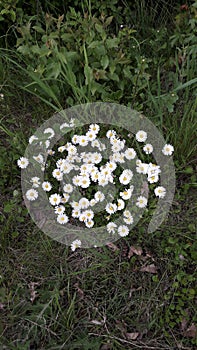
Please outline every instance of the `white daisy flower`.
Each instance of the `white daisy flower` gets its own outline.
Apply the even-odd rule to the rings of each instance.
[[[90,184],[90,180],[88,176],[79,176],[80,178],[79,186],[82,188],[88,188]]]
[[[151,154],[153,151],[153,146],[150,144],[146,144],[143,148],[144,152],[147,154]]]
[[[97,171],[93,171],[95,172],[92,172],[90,176],[91,176],[91,180],[95,182],[99,180],[100,176],[100,173]]]
[[[129,225],[133,224],[133,220],[134,221],[132,216],[128,216],[130,217],[124,217],[123,220],[127,225]]]
[[[55,153],[56,152],[51,149],[50,148],[47,152],[48,155],[53,156]]]
[[[75,201],[74,201],[70,203],[73,209],[76,210],[80,210],[80,207],[79,202]]]
[[[34,141],[39,139],[34,135],[33,135],[29,138],[29,142],[31,145],[33,141]]]
[[[49,138],[53,138],[55,134],[54,130],[52,128],[48,128],[44,130],[44,134],[51,134],[47,137]]]
[[[72,184],[67,184],[63,186],[63,191],[67,193],[72,193],[73,192],[73,188]]]
[[[58,214],[57,221],[58,223],[62,224],[66,224],[68,221],[69,220],[67,215],[65,214],[60,214],[59,216]]]
[[[106,165],[106,169],[110,170],[112,172],[117,168],[117,164],[114,162],[107,162]]]
[[[98,183],[100,186],[105,187],[108,183],[108,179],[104,176],[100,174],[99,173]]]
[[[93,132],[98,133],[100,129],[100,126],[97,124],[92,124],[89,126],[89,130]]]
[[[148,202],[147,198],[146,198],[143,196],[139,196],[137,199],[136,206],[138,206],[140,208],[145,208],[146,207]]]
[[[110,214],[112,214],[116,212],[117,210],[117,205],[112,203],[108,203],[105,208],[106,212]]]
[[[26,196],[29,201],[33,201],[38,198],[38,192],[34,189],[32,189],[34,188],[30,189],[26,192]]]
[[[81,241],[77,239],[78,240],[73,241],[71,245],[71,250],[74,251],[78,248],[82,247],[81,246]]]
[[[68,155],[75,155],[77,153],[77,149],[76,146],[75,146],[71,144],[68,148],[67,146]]]
[[[171,156],[174,151],[174,147],[172,145],[168,144],[167,144],[163,147],[162,152],[164,155],[168,155]]]
[[[155,175],[148,176],[148,182],[152,184],[158,182],[159,181],[159,177],[157,174]]]
[[[63,176],[60,170],[58,169],[54,169],[52,173],[52,176],[58,180],[59,181],[61,181],[63,177]]]
[[[123,213],[123,216],[127,218],[131,217],[132,216],[129,210],[125,210]]]
[[[100,153],[96,152],[92,154],[92,162],[96,164],[100,163],[102,160],[102,155]]]
[[[62,205],[58,206],[56,206],[54,210],[56,214],[63,214],[65,210],[65,207]]]
[[[127,185],[131,180],[133,176],[133,172],[131,170],[127,169],[126,170],[125,169],[119,177],[119,180],[121,184]]]
[[[106,137],[110,139],[111,138],[116,136],[116,131],[114,130],[108,130],[106,134]]]
[[[156,196],[160,198],[164,198],[166,194],[166,190],[163,186],[159,186],[155,188],[154,192]]]
[[[148,172],[149,164],[144,163],[140,162],[138,162],[138,164],[136,168],[137,173],[142,174],[147,174]]]
[[[122,199],[127,200],[131,198],[133,192],[134,186],[130,186],[130,188],[128,189],[126,189],[122,192],[120,192],[120,197],[121,195]]]
[[[139,142],[145,142],[147,138],[147,133],[145,131],[141,130],[139,130],[136,134],[136,140]]]
[[[32,182],[34,188],[38,188],[40,184],[40,178],[38,177],[32,177],[30,181],[31,182]]]
[[[125,206],[125,204],[123,200],[122,199],[118,199],[117,204],[117,208],[118,210],[122,210]]]
[[[96,139],[97,135],[96,133],[90,130],[87,132],[86,133],[86,134],[88,141],[92,141]]]
[[[44,162],[44,157],[40,154],[37,155],[39,156],[33,156],[33,157],[37,162],[41,164],[42,163]]]
[[[74,144],[78,144],[79,142],[79,136],[78,135],[74,135],[71,140],[72,140],[73,145]]]
[[[119,236],[124,237],[128,235],[129,233],[129,229],[126,225],[122,225],[118,227],[118,232]]]
[[[105,198],[104,192],[103,194],[101,191],[97,191],[94,196],[95,200],[98,202],[102,202]]]
[[[62,163],[62,164],[60,168],[61,172],[63,172],[63,174],[67,174],[71,172],[70,171],[73,169],[73,165],[68,162],[69,161],[64,160]]]
[[[29,160],[27,158],[23,157],[21,157],[21,158],[17,160],[17,165],[22,169],[27,168],[27,167],[29,164]]]
[[[42,187],[44,191],[49,192],[52,188],[52,184],[51,186],[50,182],[46,181],[42,183]]]
[[[56,206],[60,204],[61,200],[61,196],[58,194],[54,194],[49,197],[49,202],[52,204],[50,205]]]
[[[82,146],[87,146],[88,144],[88,140],[87,136],[82,135],[84,136],[79,136],[79,145]]]
[[[134,149],[132,148],[127,148],[124,154],[126,158],[126,159],[131,160],[135,158],[136,157],[136,153]]]
[[[63,193],[63,196],[61,200],[62,203],[67,203],[70,197],[71,196],[67,193]]]
[[[148,176],[155,175],[159,175],[157,174],[161,173],[160,166],[159,166],[155,164],[149,163],[148,168],[148,172],[147,170]]]
[[[94,148],[95,147],[100,148],[100,142],[96,139],[91,142],[91,146]]]
[[[90,203],[88,199],[84,197],[80,199],[79,202],[79,207],[82,209],[87,209],[89,207]]]
[[[86,216],[86,219],[87,221],[92,220],[94,216],[94,212],[90,209],[86,210],[82,213]]]
[[[117,226],[115,223],[111,222],[109,222],[106,227],[107,227],[107,231],[110,233],[113,233],[114,235],[115,231],[115,230]]]
[[[90,228],[94,226],[94,221],[93,220],[89,220],[85,222],[86,227]]]
[[[75,218],[79,218],[81,214],[81,211],[77,209],[73,209],[75,210],[72,210],[72,217]]]
[[[58,152],[62,153],[63,152],[66,150],[66,146],[65,145],[63,146],[58,147]]]

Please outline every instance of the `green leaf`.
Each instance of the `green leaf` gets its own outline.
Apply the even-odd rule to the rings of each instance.
[[[84,68],[84,72],[86,80],[85,78],[85,85],[90,85],[93,79],[93,73],[91,68],[86,64]]]
[[[107,55],[106,55],[104,56],[103,56],[101,60],[101,64],[104,70],[108,67],[109,63],[109,59]]]
[[[45,33],[44,29],[42,27],[38,26],[33,26],[32,28],[39,33],[43,33],[41,34]]]

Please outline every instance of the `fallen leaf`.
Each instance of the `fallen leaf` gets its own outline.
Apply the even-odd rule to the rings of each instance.
[[[133,332],[135,333],[126,333],[126,338],[129,340],[136,340],[139,335],[139,333],[137,332]]]
[[[108,242],[106,245],[111,249],[114,251],[120,250],[119,249],[116,245],[111,242]]]
[[[149,265],[148,265],[140,268],[141,273],[142,272],[146,272],[150,273],[155,274],[157,273],[157,269],[155,265],[153,264]]]
[[[184,332],[184,336],[187,337],[192,338],[196,338],[197,334],[197,328],[195,324],[193,322],[190,327]]]
[[[137,247],[131,246],[128,253],[128,258],[129,260],[131,256],[132,258],[133,254],[139,255],[138,256],[142,255],[142,248],[141,247]]]
[[[30,296],[31,294],[30,301],[33,303],[35,299],[38,295],[37,296],[37,291],[35,290],[35,286],[37,286],[40,284],[35,282],[30,282],[28,286],[30,290]]]

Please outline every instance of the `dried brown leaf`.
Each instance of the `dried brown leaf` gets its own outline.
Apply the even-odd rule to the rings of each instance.
[[[155,274],[157,273],[157,269],[155,265],[153,264],[145,266],[144,266],[140,268],[141,273],[142,272],[146,272],[150,273]]]
[[[106,244],[112,251],[116,251],[120,249],[116,246],[116,245],[111,242],[109,242]]]
[[[135,332],[133,333],[126,333],[126,338],[129,340],[136,340],[139,335],[139,332]]]
[[[75,283],[74,286],[76,288],[79,295],[82,300],[84,297],[84,293],[82,289],[78,286],[78,283]]]
[[[143,251],[142,252],[142,248],[141,247],[137,247],[131,246],[128,253],[128,259],[130,259],[133,255],[134,254],[139,255],[137,256],[141,256]]]

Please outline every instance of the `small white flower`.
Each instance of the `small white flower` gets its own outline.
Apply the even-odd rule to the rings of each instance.
[[[129,225],[133,224],[133,220],[134,221],[132,216],[127,217],[123,218],[124,222],[128,225]]]
[[[80,210],[80,207],[79,202],[75,201],[74,201],[70,203],[73,209],[76,210]]]
[[[92,207],[97,204],[97,201],[95,199],[91,199],[90,202],[90,206]]]
[[[112,214],[116,212],[117,210],[117,205],[112,203],[108,203],[105,208],[106,212],[110,214]]]
[[[84,197],[80,199],[79,202],[79,207],[82,209],[87,209],[89,207],[89,203],[90,204],[88,199]]]
[[[81,214],[81,211],[76,209],[73,209],[72,212],[72,217],[75,218],[79,218]]]
[[[126,225],[122,225],[118,227],[118,234],[122,237],[124,237],[128,235],[129,233],[129,229]]]
[[[136,169],[137,173],[142,174],[147,174],[148,172],[149,164],[140,162],[138,162]]]
[[[125,210],[123,213],[123,217],[124,216],[127,218],[131,217],[131,214],[129,210]]]
[[[98,202],[102,202],[105,198],[104,192],[103,194],[101,191],[97,191],[94,196],[95,200]]]
[[[79,176],[80,180],[79,185],[81,188],[88,188],[90,184],[90,180],[88,176]]]
[[[145,131],[141,130],[139,130],[136,134],[136,140],[139,142],[145,142],[147,138],[147,133]]]
[[[22,157],[18,160],[17,161],[18,166],[22,169],[27,168],[27,167],[29,164],[29,160],[27,158],[23,157]]]
[[[116,131],[114,130],[108,130],[106,134],[107,138],[109,138],[109,139],[113,137],[115,137],[116,133]]]
[[[52,173],[52,176],[58,180],[61,181],[63,177],[63,176],[60,170],[58,169],[54,169]]]
[[[133,148],[129,148],[125,151],[124,155],[125,154],[126,159],[131,160],[135,158],[136,157],[136,153],[134,149]]]
[[[122,210],[125,206],[125,204],[123,200],[122,199],[118,199],[117,203],[118,201],[117,205],[117,209],[119,210]]]
[[[38,177],[32,177],[30,181],[32,182],[34,188],[38,188],[40,184],[40,178]]]
[[[74,251],[78,248],[82,247],[81,246],[81,241],[77,239],[78,240],[73,241],[71,245],[71,250]]]
[[[72,184],[66,184],[65,186],[64,184],[63,191],[67,193],[72,193],[73,192],[73,188]]]
[[[150,144],[146,144],[143,148],[144,152],[147,154],[151,154],[153,151],[153,146]]]
[[[60,204],[61,200],[61,196],[58,194],[54,194],[49,197],[49,202],[54,206],[56,206]]]
[[[42,163],[44,162],[44,157],[40,154],[37,155],[39,156],[33,156],[33,157],[37,162],[41,164]]]
[[[166,189],[162,186],[158,186],[154,191],[156,196],[160,198],[164,198],[166,194]]]
[[[73,155],[77,154],[77,150],[76,146],[72,145],[70,145],[67,149],[69,155]]]
[[[78,135],[74,135],[71,140],[72,140],[72,143],[75,144],[79,143],[79,136]]]
[[[133,176],[133,172],[131,170],[127,169],[123,171],[119,178],[120,183],[126,185],[130,182]]]
[[[92,124],[89,126],[89,130],[93,132],[98,133],[100,129],[100,128],[98,124]]]
[[[130,186],[130,188],[128,189],[126,189],[122,192],[120,192],[120,197],[121,195],[122,199],[127,200],[131,198],[133,192],[134,186]]]
[[[56,206],[55,209],[55,213],[58,214],[63,214],[65,210],[65,207],[62,205],[58,206]]]
[[[89,220],[85,222],[86,227],[90,228],[94,226],[94,221],[93,220]]]
[[[148,176],[148,182],[152,184],[158,182],[159,181],[159,177],[157,174],[155,175]]]
[[[58,152],[62,153],[63,152],[66,150],[66,146],[61,146],[59,147],[58,148]]]
[[[92,141],[96,139],[97,136],[96,133],[90,130],[87,132],[86,133],[86,134],[88,141]]]
[[[165,156],[166,155],[172,155],[172,154],[174,151],[174,147],[172,145],[168,144],[167,144],[163,147],[162,152]]]
[[[71,196],[67,193],[63,193],[63,198],[61,200],[62,203],[67,203],[70,197]]]
[[[86,220],[87,221],[92,220],[94,216],[94,212],[90,209],[89,210],[85,210],[83,213],[84,216],[85,214]]]
[[[52,188],[52,187],[50,183],[50,182],[47,181],[42,183],[42,187],[44,191],[49,192]]]
[[[137,199],[136,206],[138,206],[140,208],[145,208],[146,207],[148,202],[147,198],[146,198],[143,196],[139,196]]]
[[[82,146],[87,146],[88,144],[88,140],[87,136],[82,135],[84,136],[79,136],[79,145]]]
[[[117,226],[115,223],[111,222],[109,222],[106,227],[107,227],[107,231],[110,233],[113,233],[114,235],[115,231],[115,230]]]
[[[38,198],[38,192],[36,190],[32,188],[33,189],[31,189],[26,192],[26,196],[29,201],[33,201]]]
[[[69,220],[67,215],[65,214],[60,214],[59,216],[58,214],[57,221],[58,223],[62,224],[66,224],[68,221]]]

